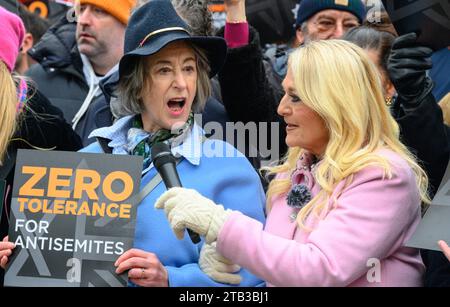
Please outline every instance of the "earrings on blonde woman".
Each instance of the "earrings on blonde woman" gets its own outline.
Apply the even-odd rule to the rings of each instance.
[[[392,105],[393,97],[387,96],[385,98],[385,102],[387,106],[391,106]]]

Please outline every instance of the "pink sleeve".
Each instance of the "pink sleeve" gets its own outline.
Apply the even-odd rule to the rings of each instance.
[[[367,261],[371,258],[383,259],[402,246],[405,238],[410,236],[413,230],[412,225],[418,221],[420,212],[419,199],[413,175],[409,169],[392,169],[393,173],[398,173],[391,179],[382,180],[382,173],[380,169],[366,169],[355,175],[353,183],[338,197],[338,206],[310,233],[306,243],[300,243],[294,240],[280,237],[263,231],[262,225],[246,216],[236,213],[228,219],[219,235],[217,247],[219,252],[232,261],[240,265],[259,277],[276,286],[347,286],[367,272]]]
[[[229,23],[227,22],[225,26],[224,37],[226,41],[229,48],[237,48],[243,46],[248,45],[249,41],[249,27],[247,22],[237,23]]]

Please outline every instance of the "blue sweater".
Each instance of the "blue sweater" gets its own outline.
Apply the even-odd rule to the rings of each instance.
[[[206,140],[202,145],[203,153],[222,147],[224,153],[233,153],[232,157],[213,157],[203,154],[197,166],[184,158],[177,167],[180,178],[184,187],[194,189],[204,196],[225,207],[233,210],[237,210],[264,223],[265,219],[264,210],[265,198],[259,177],[246,158],[229,144],[219,140]],[[157,256],[168,272],[170,286],[228,286],[211,280],[200,268],[198,262],[200,251],[203,241],[196,245],[191,242],[189,237],[186,233],[183,240],[178,240],[172,231],[163,210],[158,210],[153,207],[157,198],[166,190],[164,184],[160,183],[139,205],[137,213],[134,247],[153,253]],[[263,281],[243,269],[239,272],[242,278],[241,286],[254,286],[263,285]],[[141,190],[155,175],[157,170],[153,167],[141,178]],[[95,142],[82,150],[84,152],[101,153],[103,152],[99,144]]]

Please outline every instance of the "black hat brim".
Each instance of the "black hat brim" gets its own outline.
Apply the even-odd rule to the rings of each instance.
[[[119,68],[119,73],[121,77],[130,73],[134,66],[134,61],[137,57],[153,55],[169,44],[176,41],[184,41],[189,42],[199,47],[206,52],[210,67],[209,77],[211,78],[217,74],[225,63],[227,52],[227,46],[224,38],[215,37],[191,36],[185,32],[181,31],[174,31],[172,32],[163,34],[158,37],[152,38],[150,42],[125,54],[120,61]]]

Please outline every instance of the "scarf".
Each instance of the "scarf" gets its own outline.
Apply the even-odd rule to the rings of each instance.
[[[143,168],[144,170],[148,168],[152,162],[151,153],[151,148],[155,143],[162,142],[168,142],[171,147],[175,144],[181,144],[187,135],[194,122],[194,117],[192,112],[191,112],[186,123],[183,126],[176,130],[161,129],[153,133],[153,134],[144,130],[142,120],[140,114],[136,115],[133,120],[133,126],[128,130],[127,139],[127,150],[130,155],[138,155],[144,157]]]

